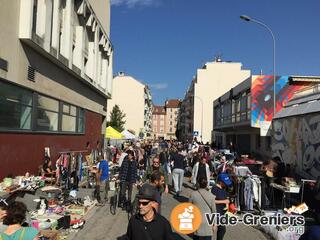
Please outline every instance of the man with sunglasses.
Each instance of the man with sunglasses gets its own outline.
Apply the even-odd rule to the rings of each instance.
[[[138,200],[139,211],[136,215],[132,216],[129,222],[127,230],[127,239],[132,240],[168,240],[172,240],[174,239],[172,230],[169,221],[158,213],[157,213],[153,207],[156,202],[156,191],[155,187],[149,184],[145,184],[139,191],[138,195],[136,196]]]

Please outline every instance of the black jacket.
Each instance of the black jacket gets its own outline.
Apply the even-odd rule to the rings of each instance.
[[[138,214],[131,217],[131,218],[128,225],[127,232],[127,239],[130,240],[174,240],[173,232],[172,231],[171,226],[168,220],[159,214],[157,212],[154,219],[150,222],[146,222],[144,221],[142,216]]]
[[[175,153],[177,154],[174,154],[172,158],[174,163],[173,164],[173,169],[184,169],[184,161],[185,157],[179,153]]]
[[[119,173],[120,182],[125,182],[127,181],[127,177],[129,169],[129,161],[127,157],[125,157],[120,168],[120,175]],[[131,167],[131,171],[130,178],[128,182],[132,184],[136,183],[138,177],[137,174],[137,161],[133,159]]]

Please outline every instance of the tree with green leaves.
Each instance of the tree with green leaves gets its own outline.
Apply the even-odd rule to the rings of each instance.
[[[112,110],[110,114],[110,121],[108,121],[107,126],[110,126],[117,130],[117,131],[122,132],[124,129],[124,124],[126,123],[125,118],[126,114],[122,111],[118,105],[115,105]]]

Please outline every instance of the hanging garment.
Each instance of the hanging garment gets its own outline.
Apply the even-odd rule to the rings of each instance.
[[[252,173],[248,167],[246,166],[237,166],[235,167],[234,168],[234,169],[236,176],[243,176],[241,177],[251,176],[252,174]]]
[[[63,161],[63,166],[66,170],[68,166],[68,158],[69,158],[68,154],[64,154]]]
[[[253,210],[253,197],[254,199],[253,192],[253,187],[252,180],[249,178],[248,178],[244,180],[245,185],[244,192],[245,204],[246,210]]]
[[[82,166],[83,157],[81,153],[78,155],[77,162],[77,174],[79,177],[79,181],[83,180],[82,179],[82,175],[83,171]]]
[[[254,176],[252,179],[253,179],[253,189],[255,201],[258,203],[259,208],[261,208],[261,182],[259,178]]]

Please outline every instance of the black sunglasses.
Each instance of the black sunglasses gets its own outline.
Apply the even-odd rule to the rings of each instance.
[[[141,205],[146,206],[151,202],[149,201],[145,202],[139,202],[139,207]]]

